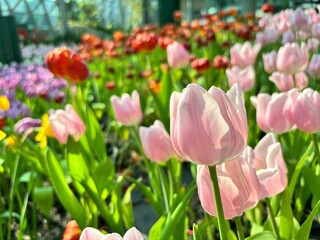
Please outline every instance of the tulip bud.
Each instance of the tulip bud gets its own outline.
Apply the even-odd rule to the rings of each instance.
[[[156,120],[153,125],[148,128],[146,127],[140,127],[139,132],[142,145],[145,154],[149,159],[154,161],[157,162],[163,162],[168,160],[169,158],[174,156],[175,154],[174,150],[172,146],[169,134],[166,131],[162,123],[158,120]]]
[[[78,141],[84,133],[85,131],[85,126],[82,120],[69,103],[67,106],[66,104],[65,110],[60,109],[55,111],[51,111],[49,117],[50,125],[55,136],[58,141],[63,144],[66,144],[69,136],[70,135],[75,139],[73,140]]]
[[[113,109],[115,113],[115,118],[123,124],[123,125],[128,126],[132,126],[138,124],[142,119],[142,111],[141,111],[139,94],[137,91],[133,91],[131,98],[130,95],[126,93],[121,96],[121,99],[117,96],[112,96],[111,98],[111,102]]]
[[[176,68],[182,68],[188,65],[189,63],[189,53],[184,49],[183,45],[177,42],[172,42],[174,43],[169,44],[167,48],[168,62],[171,67]]]
[[[191,64],[191,67],[196,70],[200,72],[203,72],[209,69],[210,67],[210,61],[206,58],[200,58],[198,59],[194,59]]]
[[[89,75],[89,71],[86,65],[74,51],[64,48],[56,48],[47,54],[46,61],[47,65],[49,69],[55,76],[63,78],[73,83],[81,82],[85,80]]]

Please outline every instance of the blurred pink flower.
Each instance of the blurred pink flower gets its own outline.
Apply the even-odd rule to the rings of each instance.
[[[320,96],[318,92],[312,89],[308,88],[303,91],[304,92],[299,93],[294,106],[293,116],[296,126],[301,130],[308,133],[315,133],[320,131],[320,111],[319,113],[320,105]]]
[[[243,212],[255,206],[259,201],[261,197],[261,187],[255,170],[243,156],[239,156],[238,158],[226,163],[217,166],[217,172],[219,187],[221,195],[222,205],[225,219],[231,219],[237,216],[241,216]],[[197,165],[197,175],[198,195],[202,206],[206,212],[215,217],[216,215],[215,201],[213,195],[213,189],[208,166],[202,165]]]
[[[271,76],[270,75],[269,80],[273,82],[281,92],[289,91],[289,90],[293,88],[294,84],[293,76],[291,74],[287,74],[279,72],[273,72]]]
[[[301,90],[307,87],[309,82],[308,79],[307,75],[302,71],[303,72],[299,72],[294,75],[295,81],[295,87],[300,90]]]
[[[141,233],[134,227],[130,228],[125,234],[123,237],[123,238],[117,233],[112,233],[104,235],[98,230],[90,227],[86,227],[82,232],[80,238],[80,240],[144,240],[144,239]]]
[[[314,78],[318,78],[320,75],[320,54],[313,54],[308,66],[308,70],[307,70],[310,75]]]
[[[261,44],[256,44],[252,47],[250,42],[246,41],[248,42],[242,43],[244,44],[237,43],[233,46],[232,46],[230,50],[231,60],[231,65],[234,65],[240,67],[245,67],[250,65],[254,65],[257,56],[261,48]]]
[[[312,27],[311,32],[313,37],[318,38],[320,37],[320,23],[316,23],[318,24],[313,24]]]
[[[127,126],[132,126],[138,124],[142,119],[142,113],[140,105],[140,99],[138,91],[134,91],[133,90],[131,98],[130,95],[126,93],[121,96],[121,98],[117,96],[113,95],[111,98],[111,102],[113,109],[115,113],[115,118],[124,125]]]
[[[291,44],[288,43],[279,49],[277,56],[277,60],[276,65],[278,70],[284,73],[290,74],[294,74],[300,71],[301,71],[305,70],[308,64],[308,51],[307,46],[303,43],[300,47],[297,43],[293,43]]]
[[[190,61],[190,57],[188,51],[184,48],[182,44],[176,41],[167,46],[167,49],[168,63],[171,67],[176,68],[182,68],[188,65]]]
[[[277,52],[275,51],[273,51],[268,53],[262,54],[262,56],[264,65],[264,69],[266,72],[271,74],[272,73],[275,71],[276,71],[276,66]]]
[[[274,29],[266,29],[265,31],[257,33],[255,42],[261,44],[263,46],[272,43],[276,42],[279,38],[280,35],[279,34],[278,30]]]
[[[78,141],[84,133],[85,131],[85,126],[82,120],[72,107],[73,106],[69,104],[65,106],[65,110],[60,109],[55,111],[51,111],[49,115],[49,117],[50,125],[52,129],[57,140],[63,144],[66,144],[69,136],[70,135],[75,139],[73,140]]]
[[[247,157],[252,165],[256,170],[258,178],[262,188],[262,194],[261,198],[267,197],[271,197],[280,193],[286,188],[287,184],[287,167],[283,157],[280,143],[277,142],[275,137],[272,133],[268,133],[258,143],[253,151],[250,147],[246,148],[242,155]]]
[[[256,109],[256,120],[259,127],[262,131],[267,132],[284,133],[293,130],[295,126],[293,118],[293,107],[298,94],[298,90],[294,88],[288,92],[276,93],[271,96],[265,93],[260,93],[255,97],[249,98]]]
[[[211,165],[221,164],[238,156],[242,151],[246,145],[247,139],[247,120],[242,91],[236,83],[227,94],[218,88],[212,87],[207,91],[198,85],[194,84],[189,84],[181,93],[173,92],[170,101],[170,119],[171,139],[173,146],[176,151],[182,158],[198,164]]]
[[[308,50],[311,52],[316,53],[318,52],[319,44],[320,44],[319,39],[315,38],[310,38],[309,40],[308,38],[307,44]]]
[[[166,130],[165,130],[164,126],[162,122],[158,120],[156,120],[153,125],[149,127],[144,127],[142,125],[139,129],[140,138],[141,140],[143,149],[145,154],[149,159],[154,161],[157,162],[162,162],[166,161],[170,158],[176,156],[175,152],[172,146],[170,137]]]
[[[255,71],[253,67],[254,66],[248,66],[242,69],[236,66],[234,66],[230,69],[226,69],[226,74],[228,78],[229,85],[230,87],[234,85],[236,83],[238,83],[241,88],[244,92],[250,91],[253,87],[255,82]]]
[[[282,38],[282,44],[284,45],[288,43],[292,43],[296,41],[296,38],[293,32],[291,31],[287,31],[283,33]]]
[[[290,19],[292,28],[297,29],[302,28],[306,28],[311,24],[311,20],[307,14],[305,14],[305,13],[301,8],[297,8],[292,14]]]

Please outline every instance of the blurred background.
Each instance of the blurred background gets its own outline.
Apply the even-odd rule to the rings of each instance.
[[[215,14],[222,10],[235,9],[241,14],[250,13],[255,13],[258,17],[262,14],[260,7],[267,1],[261,0],[0,0],[0,62],[10,62],[12,59],[19,63],[19,50],[17,46],[19,41],[25,45],[32,43],[49,43],[58,44],[62,42],[69,42],[76,43],[80,41],[81,37],[84,33],[90,33],[103,38],[111,38],[114,31],[119,31],[128,32],[137,27],[149,24],[155,24],[161,26],[167,23],[174,22],[172,14],[176,11],[181,11],[183,17],[181,21],[187,21],[189,22],[206,14]],[[311,0],[291,0],[279,1],[273,0],[268,2],[272,3],[276,8],[276,12],[286,8],[295,8],[299,6],[306,7],[317,7],[319,1]]]

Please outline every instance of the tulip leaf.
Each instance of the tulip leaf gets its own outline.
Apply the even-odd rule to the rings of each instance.
[[[202,239],[201,235],[199,231],[199,227],[198,225],[194,223],[193,226],[193,239],[196,240],[202,240]]]
[[[245,239],[248,240],[277,240],[277,238],[271,233],[273,232],[268,231],[265,231],[261,232],[247,238]]]
[[[86,226],[85,221],[86,223],[86,214],[84,209],[75,196],[69,186],[66,180],[61,166],[59,162],[49,148],[46,155],[46,170],[48,173],[56,193],[61,203],[70,214],[71,214],[72,218],[76,220],[81,229]]]
[[[121,203],[123,216],[122,216],[127,229],[128,229],[134,226],[134,222],[133,207],[131,196],[131,194],[133,190],[136,186],[135,184],[131,184],[126,191],[122,199],[122,201]]]
[[[158,220],[152,227],[149,232],[149,234],[148,239],[151,240],[159,240],[160,238],[161,233],[163,228],[164,223],[165,225],[166,220],[166,216],[162,215],[164,216],[161,216]]]
[[[312,141],[306,151],[300,159],[297,164],[294,171],[289,184],[289,197],[291,200],[295,189],[298,178],[302,169],[306,162],[309,158],[311,151],[313,148],[313,143]]]
[[[54,190],[52,186],[45,186],[41,187],[36,187],[33,189],[32,196],[33,201],[36,203],[42,213],[47,217],[49,216],[49,213],[53,205],[54,201]]]
[[[180,203],[179,203],[175,209],[168,217],[164,226],[163,227],[160,239],[169,239],[169,236],[176,230],[174,230],[178,222],[179,222],[185,211],[186,206],[190,199],[196,188],[196,185],[194,181],[191,183],[190,183],[189,187]]]
[[[313,197],[318,201],[320,200],[320,187],[319,189],[320,183],[320,178],[317,176],[316,175],[313,170],[308,167],[303,167],[302,171],[302,175],[304,178],[306,182],[306,186],[309,188],[312,193]]]
[[[315,216],[318,212],[320,207],[320,201],[318,201],[318,202],[314,208],[309,216],[302,225],[298,232],[297,233],[294,237],[294,240],[308,240],[309,238],[310,233],[313,221],[313,220]]]
[[[98,165],[98,166],[95,170],[93,176],[92,176],[95,182],[99,193],[101,194],[104,189],[106,188],[110,191],[112,191],[112,189],[114,186],[113,181],[114,177],[114,173],[115,169],[114,164],[108,159],[106,159]]]
[[[89,106],[86,106],[86,112],[87,120],[86,127],[87,125],[86,134],[87,138],[90,145],[90,148],[93,153],[95,153],[96,157],[101,161],[105,160],[106,158],[106,152],[104,136],[103,136],[101,128],[93,112]]]
[[[161,89],[159,93],[160,100],[162,104],[163,108],[163,112],[164,111],[161,116],[162,117],[161,119],[165,126],[167,130],[170,124],[169,115],[169,111],[170,99],[173,88],[172,80],[168,71],[167,70],[163,70],[162,72],[161,81]]]
[[[286,239],[292,239],[293,233],[293,215],[291,207],[291,202],[289,196],[289,191],[287,187],[286,189],[282,195],[282,201],[280,213],[279,219],[280,217],[280,224],[279,231],[281,238]]]
[[[85,158],[84,160],[85,155],[83,153],[81,144],[79,142],[75,142],[74,140],[70,138],[67,144],[67,157],[68,169],[70,176],[79,182],[85,181],[88,178],[89,174],[89,165],[88,167]]]
[[[147,198],[154,209],[159,216],[162,215],[163,212],[162,205],[159,199],[156,198],[151,189],[151,188],[141,183],[142,179],[143,178],[140,178],[137,180],[128,176],[124,176],[126,177],[124,178],[130,182],[135,183],[136,185],[144,195]]]

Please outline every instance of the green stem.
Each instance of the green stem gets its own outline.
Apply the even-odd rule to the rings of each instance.
[[[278,240],[282,239],[280,237],[280,236],[278,228],[275,220],[275,216],[273,212],[273,210],[270,203],[270,199],[268,198],[265,199],[266,202],[268,213],[270,217],[271,222],[274,232],[275,233]]]
[[[10,189],[9,198],[9,211],[8,226],[8,230],[7,239],[10,240],[11,240],[11,232],[12,216],[14,200],[14,196],[15,194],[16,188],[17,172],[20,160],[20,154],[17,154],[17,156],[15,160],[12,176],[11,180],[12,182],[12,188]]]
[[[90,197],[97,207],[101,213],[101,214],[103,217],[107,222],[113,231],[123,234],[124,232],[123,226],[118,221],[118,223],[114,221],[114,218],[112,214],[109,210],[105,203],[100,197],[97,192],[96,192],[84,181],[83,180],[82,185],[86,191],[86,192]]]
[[[226,220],[224,219],[224,215],[221,198],[220,192],[217,175],[216,169],[216,165],[214,166],[209,166],[210,174],[211,179],[213,188],[215,204],[217,216],[218,223],[220,235],[220,239],[223,240],[227,240],[228,238],[227,233]]]
[[[214,238],[211,226],[210,218],[209,214],[205,213],[205,218],[207,225],[207,236],[209,240],[214,240]]]
[[[244,236],[241,220],[239,216],[237,217],[235,217],[234,220],[236,225],[238,238],[240,240],[244,240]]]
[[[316,133],[312,135],[315,148],[316,152],[316,157],[319,164],[320,164],[320,154],[319,150],[318,141],[317,135]]]

